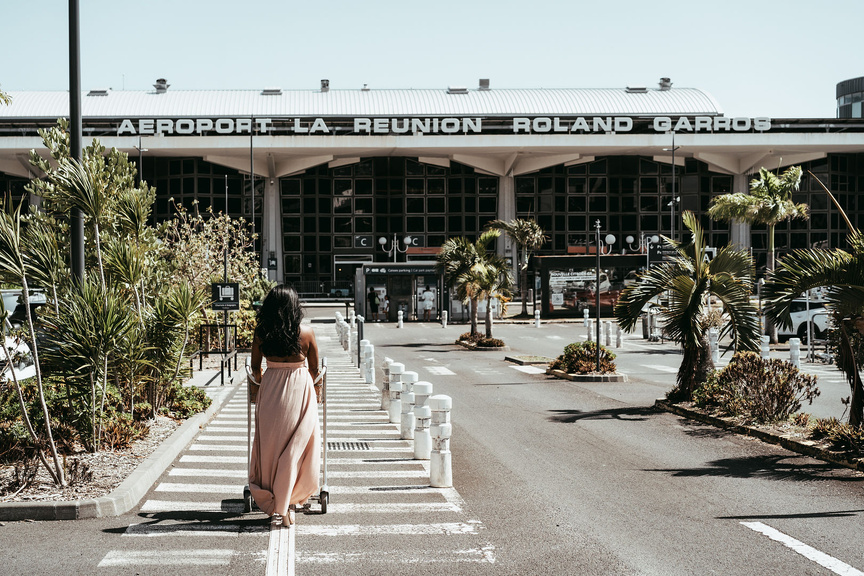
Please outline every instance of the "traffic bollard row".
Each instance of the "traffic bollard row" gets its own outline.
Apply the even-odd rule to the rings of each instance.
[[[358,358],[358,367],[360,371],[360,375],[363,380],[368,382],[367,375],[367,369],[365,361],[365,353],[366,347],[370,345],[370,343],[367,339],[363,339],[359,341]]]
[[[534,317],[535,327],[538,328],[540,327],[540,319],[541,313],[540,315],[540,310],[535,310],[534,313]]]
[[[789,338],[790,352],[790,361],[796,368],[800,368],[800,346],[801,342],[799,338]]]
[[[446,328],[447,327],[448,319],[448,312],[445,310],[441,312],[441,320],[442,328]]]
[[[388,410],[389,422],[395,424],[399,424],[401,420],[401,393],[402,391],[401,376],[404,371],[404,364],[393,362],[390,366],[389,396],[388,405]]]
[[[761,353],[761,358],[766,359],[770,358],[770,337],[766,335],[761,335],[761,345],[760,349]]]
[[[592,342],[594,339],[594,319],[588,319],[586,324],[587,340]]]
[[[413,439],[415,424],[413,409],[414,409],[414,385],[418,380],[418,374],[413,371],[404,371],[400,378],[402,386],[401,405],[400,436],[403,439]]]
[[[389,411],[390,366],[394,363],[392,359],[385,357],[382,366],[383,377],[382,381],[381,400],[381,410]]]
[[[370,343],[367,343],[364,349],[363,356],[364,354],[365,376],[365,382],[371,386],[375,384],[375,376],[374,353],[374,345]]]

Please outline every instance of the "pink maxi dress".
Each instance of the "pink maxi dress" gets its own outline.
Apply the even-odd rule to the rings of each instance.
[[[255,413],[255,429],[249,474],[249,485],[253,498],[260,509],[268,515],[278,514],[287,519],[290,504],[304,504],[319,488],[321,441],[316,397],[310,372],[305,360],[300,362],[268,362],[257,397],[257,407]]]

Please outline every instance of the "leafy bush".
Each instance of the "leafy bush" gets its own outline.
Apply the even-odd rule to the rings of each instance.
[[[574,373],[584,374],[595,373],[609,374],[618,372],[614,362],[615,354],[600,344],[600,357],[599,372],[597,368],[597,344],[593,341],[580,342],[568,344],[565,348],[563,354],[559,356],[548,366],[552,369],[561,370],[569,374]]]
[[[102,441],[106,447],[115,450],[127,448],[136,440],[146,436],[149,432],[149,426],[142,422],[135,420],[128,414],[119,414],[104,424],[102,432]]]
[[[826,419],[818,419],[811,432],[811,437],[815,439],[825,439],[829,441],[833,449],[841,451],[860,451],[864,450],[864,429],[852,426],[847,423],[841,423],[835,418],[830,418]]]
[[[170,389],[167,396],[166,401],[160,412],[167,416],[177,419],[185,419],[192,415],[207,409],[212,402],[212,399],[206,395],[203,391],[195,387],[174,384]]]
[[[717,408],[720,412],[734,416],[744,416],[761,423],[784,420],[801,408],[802,401],[810,402],[820,394],[816,384],[816,377],[802,373],[790,363],[777,359],[764,359],[754,352],[740,352],[735,354],[727,366],[711,375],[708,380],[694,391],[693,398],[696,405],[702,408]]]

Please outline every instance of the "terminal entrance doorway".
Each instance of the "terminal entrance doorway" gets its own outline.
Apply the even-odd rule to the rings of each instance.
[[[398,320],[398,311],[403,311],[403,321],[422,320],[426,319],[425,310],[429,301],[428,321],[435,321],[438,317],[443,305],[440,298],[441,277],[435,271],[434,262],[424,263],[366,264],[357,270],[356,279],[357,285],[355,308],[362,311],[367,321],[379,319],[394,322]],[[376,318],[370,318],[369,291],[371,287],[378,296],[380,310]],[[389,296],[389,306],[384,306]]]

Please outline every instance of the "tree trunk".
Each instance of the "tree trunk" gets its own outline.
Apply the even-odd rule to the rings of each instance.
[[[774,225],[769,224],[767,228],[768,234],[768,250],[766,268],[769,273],[773,273],[775,266],[775,244]],[[779,342],[778,335],[778,329],[776,324],[770,320],[766,319],[767,323],[766,329],[771,343],[775,344]]]
[[[492,338],[492,328],[493,320],[492,316],[493,312],[492,307],[492,298],[491,296],[486,299],[487,308],[486,306],[485,327],[485,332],[486,338]]]
[[[527,303],[528,294],[527,275],[527,269],[528,265],[527,258],[527,247],[522,247],[522,261],[520,269],[520,289],[522,296],[522,309],[521,316],[528,316]]]
[[[477,334],[478,309],[478,299],[471,297],[470,302],[471,331],[470,332],[472,336]]]
[[[852,392],[850,407],[849,424],[855,427],[860,427],[864,421],[864,387],[861,379],[850,340],[842,321],[839,327],[840,339],[838,365],[843,370]]]
[[[692,400],[693,392],[698,385],[704,382],[714,368],[707,335],[703,334],[700,338],[699,345],[694,347],[685,347],[682,362],[676,377],[677,386],[667,396],[670,401],[677,402],[686,402]]]

